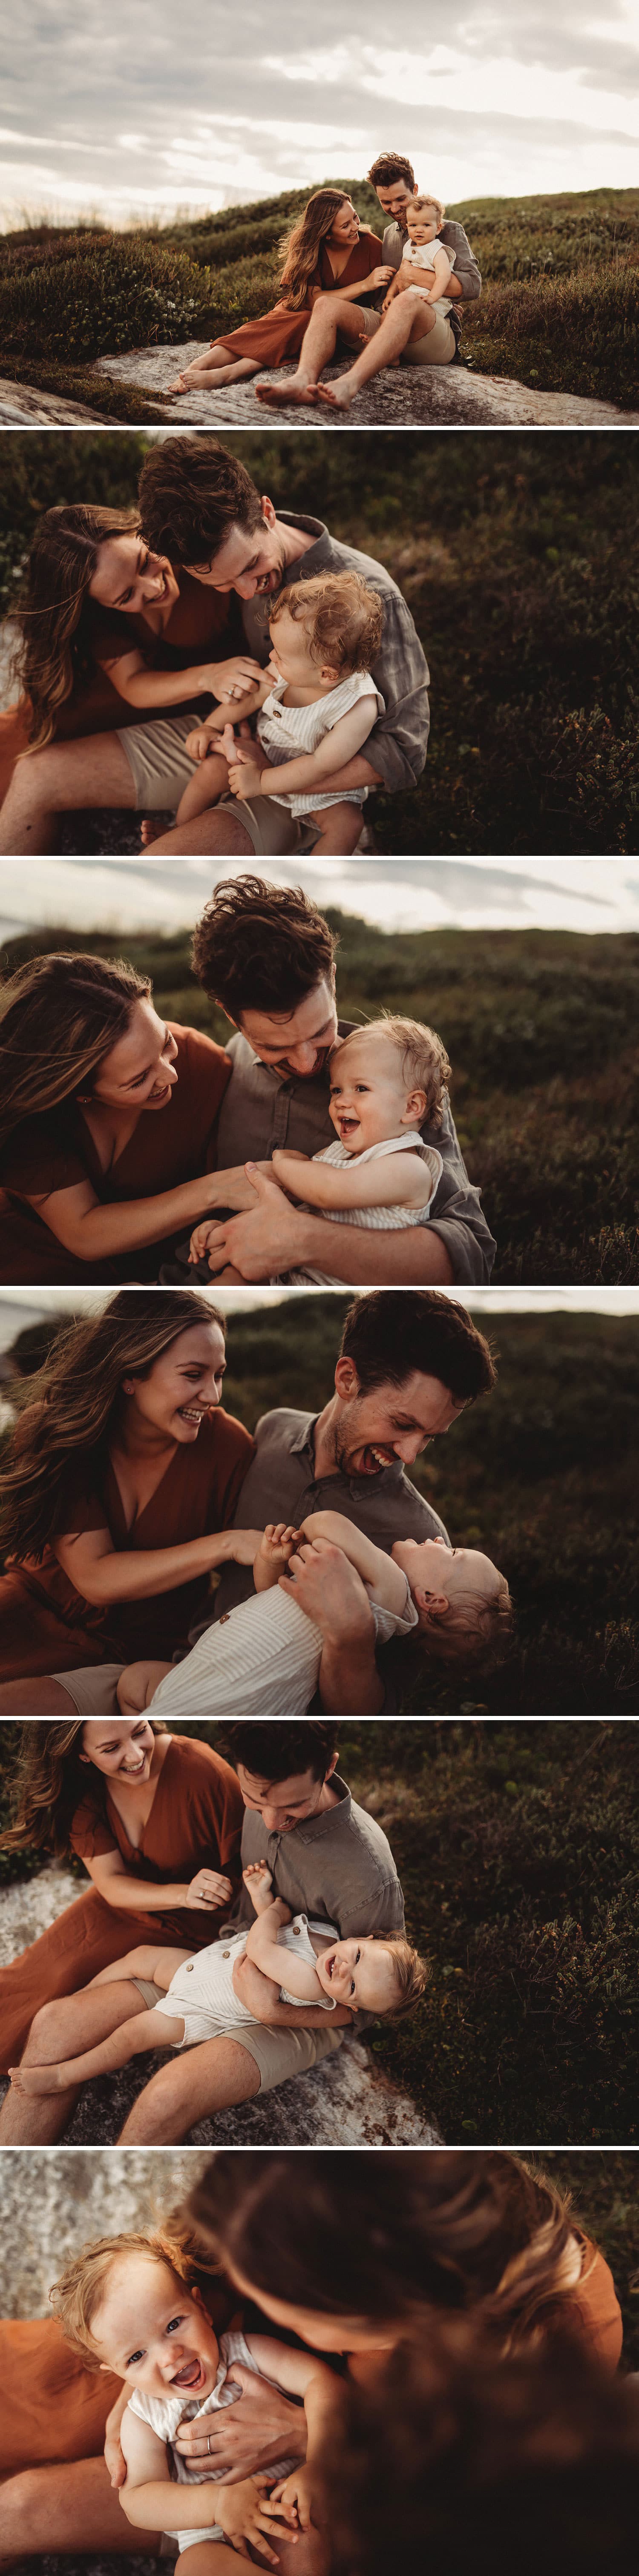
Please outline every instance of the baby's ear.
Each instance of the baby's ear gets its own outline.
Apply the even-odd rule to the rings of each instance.
[[[415,1087],[407,1096],[406,1107],[399,1124],[415,1125],[421,1126],[426,1117],[428,1104],[425,1090]]]
[[[322,666],[320,674],[322,681],[332,687],[337,685],[341,676],[339,671],[331,665]]]

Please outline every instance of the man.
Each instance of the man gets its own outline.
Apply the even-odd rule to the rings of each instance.
[[[283,1146],[312,1156],[334,1139],[329,1113],[328,1057],[337,1035],[345,1036],[353,1023],[337,1018],[335,994],[335,938],[324,916],[300,888],[273,886],[254,875],[219,881],[194,934],[192,966],[207,995],[230,1019],[236,1032],[226,1045],[234,1070],[219,1114],[215,1157],[220,1176],[233,1174],[233,1207],[242,1211],[220,1223],[213,1267],[232,1262],[248,1282],[311,1262],[349,1285],[469,1284],[490,1279],[495,1249],[476,1189],[469,1183],[448,1100],[437,1132],[426,1120],[421,1134],[442,1153],[444,1168],[427,1221],[411,1229],[370,1232],[294,1208],[268,1172],[272,1152]],[[198,1276],[188,1265],[188,1239],[177,1266],[167,1265],[161,1276],[171,1284]],[[253,1181],[246,1178],[246,1159],[258,1167]],[[211,1279],[207,1261],[198,1275]],[[219,1207],[226,1204],[221,1176]]]
[[[410,161],[400,154],[380,153],[367,174],[387,219],[383,240],[382,260],[396,271],[400,267],[407,238],[406,209],[411,197],[420,193]],[[476,300],[481,294],[481,275],[463,227],[457,222],[446,218],[441,227],[441,238],[447,248],[455,252],[455,266],[445,292],[454,302],[450,317],[451,327],[459,347],[463,319],[456,309],[456,300]]]
[[[352,1798],[345,1782],[337,1774],[336,1728],[304,1719],[275,1724],[268,1721],[239,1724],[226,1731],[226,1751],[235,1766],[246,1811],[241,1846],[243,1868],[260,1859],[271,1869],[275,1893],[295,1911],[335,1925],[342,1939],[354,1933],[388,1933],[404,1931],[403,1897],[390,1847],[380,1827]],[[214,2111],[251,2098],[306,2070],[341,2045],[345,2024],[359,2032],[371,2017],[327,2014],[324,2010],[263,2002],[261,1974],[245,1959],[235,1974],[239,1992],[256,2017],[237,2038],[213,2041],[179,2054],[157,2072],[138,2099],[121,2135],[124,2143],[171,2143],[188,2135],[195,2122]],[[254,1910],[244,1888],[229,1919],[240,1924],[254,1920]]]
[[[443,1437],[467,1405],[494,1388],[495,1371],[489,1348],[463,1307],[439,1292],[380,1291],[355,1299],[347,1314],[335,1374],[335,1392],[318,1416],[283,1406],[268,1413],[256,1424],[256,1453],[244,1482],[233,1523],[236,1528],[263,1528],[269,1519],[300,1526],[305,1516],[321,1508],[339,1510],[388,1552],[399,1537],[440,1537],[450,1545],[443,1522],[406,1474],[433,1437]],[[311,1550],[296,1582],[296,1599],[324,1636],[322,1705],[328,1715],[370,1715],[393,1708],[399,1648],[391,1643],[376,1658],[374,1619],[359,1579],[340,1548]],[[117,1714],[117,1666],[105,1666],[102,1701],[95,1667],[56,1675],[55,1714],[82,1714],[87,1681],[92,1714]],[[252,1569],[229,1564],[223,1569],[208,1627],[254,1591]],[[188,1715],[188,1657],[176,1666],[172,1714]],[[139,1664],[140,1705],[148,1687],[167,1669]],[[422,1625],[428,1625],[428,1598],[415,1592]]]

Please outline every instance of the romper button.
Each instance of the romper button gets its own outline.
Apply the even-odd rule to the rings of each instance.
[[[299,1937],[301,1928],[300,1925],[294,1925],[293,1928],[296,1937]]]
[[[186,1973],[192,1973],[193,1971],[194,1962],[186,1962]]]
[[[227,1959],[230,1955],[230,1950],[226,1949],[223,1953],[223,1958]]]

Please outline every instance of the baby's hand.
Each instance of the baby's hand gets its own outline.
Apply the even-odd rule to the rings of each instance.
[[[314,2496],[312,2478],[307,2463],[302,2463],[292,2471],[286,2480],[272,2490],[270,2505],[287,2514],[294,2508],[299,2528],[305,2530],[311,2527]]]
[[[263,1862],[257,1862],[246,1866],[242,1873],[243,1880],[249,1889],[254,1903],[256,1893],[264,1893],[272,1889],[272,1874]]]
[[[219,1224],[219,1220],[208,1220],[202,1222],[194,1229],[190,1241],[188,1262],[194,1264],[206,1256],[214,1234]]]
[[[240,761],[236,758],[234,762],[229,764],[228,779],[230,792],[243,802],[260,793],[262,773],[261,768],[253,758]]]
[[[213,746],[214,740],[213,734],[204,725],[192,731],[187,737],[185,747],[187,755],[194,762],[201,763],[206,759]]]
[[[295,1526],[282,1523],[266,1525],[263,1535],[259,1552],[264,1564],[279,1570],[282,1564],[288,1563],[290,1557],[300,1543],[301,1533]]]

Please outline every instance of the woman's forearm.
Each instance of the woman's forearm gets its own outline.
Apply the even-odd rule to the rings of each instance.
[[[97,1890],[104,1902],[120,1913],[128,1912],[138,1916],[157,1912],[183,1910],[188,1896],[188,1883],[160,1884],[140,1878],[134,1878],[131,1874],[115,1872],[100,1880],[92,1870],[90,1875]],[[206,1907],[201,1910],[213,1913],[215,1909]],[[127,2402],[126,2391],[121,2414]]]
[[[232,1557],[235,1532],[229,1531],[210,1534],[168,1548],[136,1552],[111,1550],[93,1559],[88,1567],[82,1568],[78,1553],[83,1541],[58,1542],[55,1550],[63,1566],[81,1597],[97,1607],[156,1597],[206,1574]]]
[[[45,1222],[68,1250],[87,1263],[107,1258],[113,1254],[137,1250],[162,1240],[215,1205],[214,1184],[216,1175],[204,1175],[152,1198],[120,1203],[97,1203],[82,1215],[70,1215],[67,1219],[56,1210],[47,1215],[47,1201],[38,1201],[38,1208]],[[51,1222],[55,1212],[57,1222]]]

